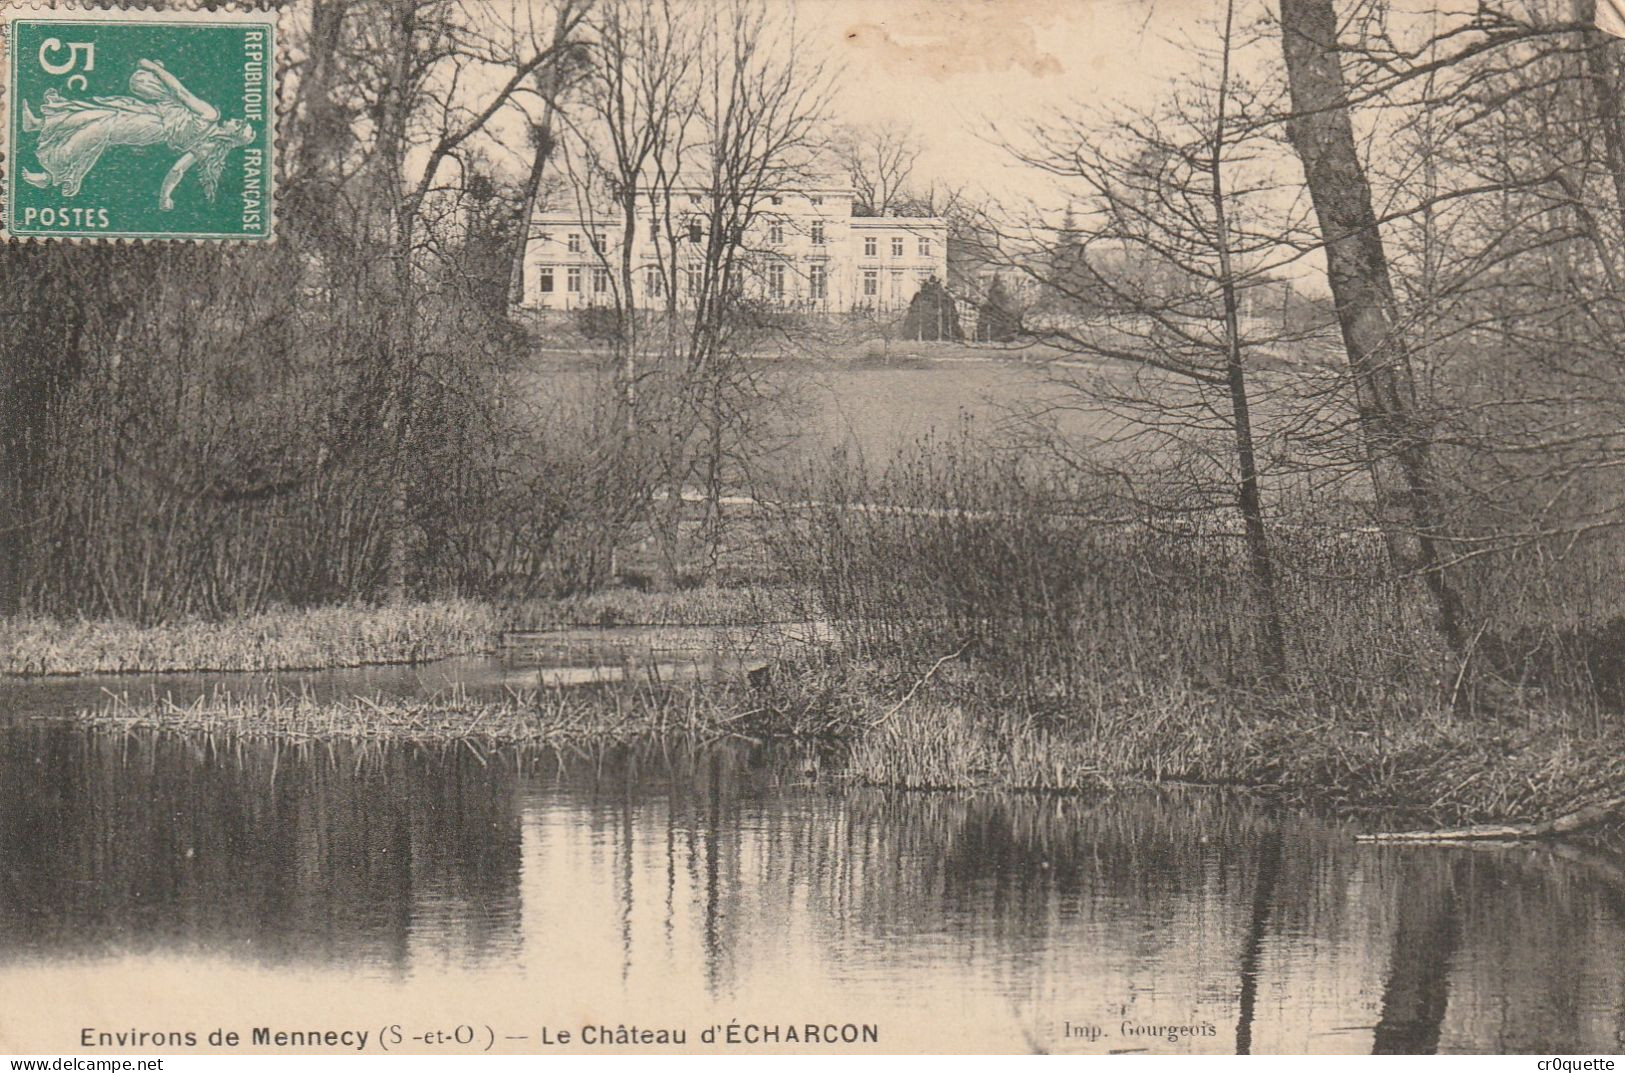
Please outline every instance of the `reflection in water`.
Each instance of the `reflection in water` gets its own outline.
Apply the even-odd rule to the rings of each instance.
[[[1456,898],[1456,871],[1463,862],[1446,855],[1414,855],[1406,861],[1396,893],[1398,920],[1394,930],[1388,974],[1383,993],[1381,1018],[1375,1029],[1373,1054],[1431,1054],[1437,1051],[1449,997],[1450,970],[1460,939],[1459,907]]]
[[[177,740],[81,734],[64,726],[34,725],[6,731],[0,762],[0,949],[9,954],[81,954],[185,948],[234,951],[259,960],[360,960],[401,971],[414,944],[426,941],[472,958],[495,955],[518,924],[519,817],[513,805],[515,778],[492,777],[469,756],[237,747],[229,751]]]
[[[813,1007],[867,1011],[866,1020],[917,1024],[929,1045],[1178,1052],[1616,1050],[1625,1013],[1625,902],[1615,876],[1540,849],[1496,851],[1354,846],[1347,829],[1218,794],[1152,794],[1092,800],[983,795],[896,794],[808,785],[801,756],[748,747],[698,751],[677,745],[520,759],[456,749],[230,746],[87,733],[65,724],[0,722],[0,962],[43,967],[121,957],[333,970],[421,989],[446,974],[472,974],[495,993],[617,994],[628,1011],[669,1008],[675,996],[700,995],[745,1012],[790,989]]]
[[[1253,1020],[1256,1006],[1259,964],[1274,891],[1281,864],[1282,842],[1279,833],[1272,831],[1261,839],[1258,852],[1258,864],[1245,950],[1242,958],[1236,1034],[1236,1051],[1238,1055],[1251,1053]]]

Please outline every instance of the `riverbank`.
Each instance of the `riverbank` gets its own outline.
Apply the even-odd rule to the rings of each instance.
[[[782,586],[704,586],[668,592],[619,588],[554,599],[532,600],[501,606],[461,599],[419,601],[393,608],[357,605],[272,611],[225,621],[194,619],[145,626],[118,620],[63,620],[40,617],[0,620],[0,676],[56,676],[328,669],[430,661],[491,651],[505,632],[625,626],[676,627],[735,626],[781,621],[801,615],[808,598]]]
[[[1284,706],[1257,695],[1171,688],[1047,722],[976,704],[955,687],[887,690],[853,669],[784,667],[755,683],[734,678],[678,683],[633,680],[567,689],[526,690],[491,699],[454,694],[407,701],[356,697],[324,701],[302,694],[213,695],[183,706],[160,696],[112,697],[80,717],[100,730],[285,741],[465,745],[482,755],[488,750],[621,742],[650,738],[799,740],[835,755],[825,775],[859,785],[891,789],[1091,794],[1162,783],[1229,785],[1271,793],[1288,802],[1346,813],[1378,812],[1442,823],[1541,821],[1617,793],[1625,783],[1625,737],[1546,713],[1523,711],[1495,720],[1424,711],[1402,719],[1391,713],[1328,712]]]
[[[1384,721],[1356,715],[1261,707],[1256,698],[1172,691],[1105,713],[1087,733],[1074,727],[1048,728],[946,703],[923,703],[901,710],[883,725],[864,734],[854,749],[847,769],[854,780],[877,785],[946,789],[1010,789],[1046,792],[1111,790],[1124,784],[1176,782],[1247,787],[1277,793],[1285,800],[1344,813],[1384,812],[1447,823],[1528,822],[1543,820],[1618,794],[1625,781],[1625,734],[1586,732],[1560,718],[1463,719],[1435,711]]]
[[[458,693],[415,700],[354,697],[325,700],[303,693],[234,694],[224,690],[184,705],[161,696],[112,696],[99,706],[80,713],[81,721],[94,729],[169,733],[198,738],[262,739],[294,744],[338,742],[431,745],[466,745],[476,751],[508,747],[554,747],[584,743],[613,743],[653,737],[680,736],[703,740],[740,736],[758,713],[733,709],[726,694],[694,689],[585,687],[516,691],[497,699],[477,699]]]
[[[1033,672],[997,650],[922,659],[861,628],[848,645],[774,662],[757,672],[665,682],[632,659],[615,681],[478,698],[456,694],[400,700],[218,692],[187,705],[164,696],[114,697],[78,716],[97,729],[303,741],[466,743],[479,750],[677,735],[700,740],[798,738],[829,744],[842,758],[829,773],[857,784],[904,789],[1097,793],[1133,784],[1187,782],[1246,786],[1343,812],[1382,810],[1450,823],[1539,821],[1617,793],[1625,783],[1625,736],[1614,717],[1567,709],[1538,690],[1502,698],[1500,703],[1457,712],[1418,691],[1373,692],[1354,702],[1262,682],[1231,686],[1198,680],[1176,665],[1150,665],[1147,650],[1114,672],[1104,663],[1068,682],[1065,696],[1035,697]],[[272,613],[227,623],[186,622],[144,629],[127,624],[15,622],[0,625],[0,670],[29,674],[316,669],[435,659],[490,650],[504,628],[605,625],[725,624],[809,612],[806,591],[707,588],[676,593],[613,592],[501,610],[469,601],[437,601],[390,609],[348,607]],[[1029,642],[1018,649],[1024,659],[1042,647]]]
[[[0,621],[0,675],[73,675],[141,673],[312,670],[380,664],[422,662],[491,650],[503,624],[496,610],[477,601],[451,599],[419,602],[397,607],[342,606],[271,611],[226,621],[187,620],[148,626],[119,621],[28,618]]]

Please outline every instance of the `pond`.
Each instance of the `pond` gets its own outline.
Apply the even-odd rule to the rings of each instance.
[[[104,681],[0,682],[0,991],[35,1050],[78,1053],[81,1031],[177,1030],[270,1027],[368,1030],[367,1050],[541,1050],[544,1036],[596,1025],[683,1032],[691,1050],[708,1026],[755,1026],[755,1042],[721,1050],[770,1050],[762,1028],[807,1025],[873,1025],[879,1049],[1206,1052],[1618,1052],[1625,1037],[1625,867],[1606,853],[1552,847],[1484,849],[1355,845],[1351,825],[1244,796],[1197,790],[1125,793],[1097,799],[872,791],[813,776],[804,747],[655,745],[524,756],[401,747],[226,745],[89,731],[48,716],[100,695]],[[502,660],[278,678],[320,690],[414,691],[513,671]],[[480,1034],[476,1045],[432,1035],[462,1025]],[[210,683],[165,679],[183,691]]]

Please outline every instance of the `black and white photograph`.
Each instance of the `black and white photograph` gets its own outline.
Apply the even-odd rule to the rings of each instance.
[[[1526,1055],[1547,1070],[1609,1069],[1625,1048],[1625,0],[0,0],[0,1053],[60,1071],[119,1056],[825,1055]]]

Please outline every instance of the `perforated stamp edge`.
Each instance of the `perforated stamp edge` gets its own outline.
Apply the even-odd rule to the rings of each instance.
[[[42,243],[97,245],[229,244],[240,246],[265,246],[276,242],[276,182],[284,148],[282,134],[283,92],[290,66],[292,29],[300,6],[297,0],[236,1],[205,9],[201,0],[166,3],[159,7],[128,7],[116,3],[30,2],[0,0],[0,246]],[[177,22],[221,23],[235,21],[248,22],[270,20],[273,35],[266,121],[270,128],[267,140],[270,156],[264,167],[264,209],[268,221],[265,235],[221,234],[183,234],[133,235],[120,233],[12,234],[8,217],[16,155],[11,144],[12,21],[44,17],[86,21]]]

